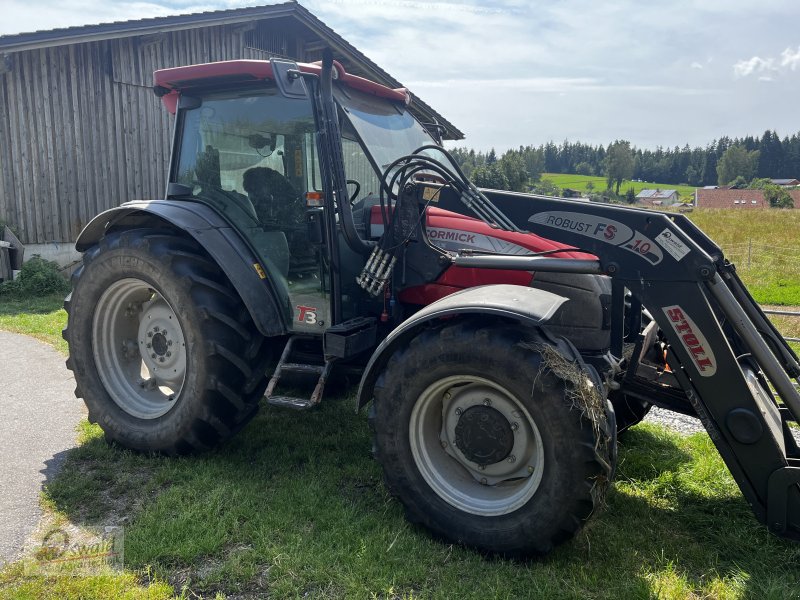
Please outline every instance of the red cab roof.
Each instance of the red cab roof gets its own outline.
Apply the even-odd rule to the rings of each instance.
[[[259,60],[233,60],[156,70],[153,75],[154,85],[170,91],[162,96],[162,101],[170,113],[175,113],[179,93],[183,90],[194,88],[212,82],[216,79],[223,79],[232,83],[274,79],[271,62]],[[392,89],[364,78],[347,73],[344,68],[338,61],[334,61],[334,78],[348,86],[363,92],[391,100],[410,104],[410,95],[405,88]],[[298,67],[302,72],[318,74],[322,71],[321,63],[298,63]]]

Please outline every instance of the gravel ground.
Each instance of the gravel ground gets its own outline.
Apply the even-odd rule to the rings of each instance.
[[[698,418],[685,415],[653,406],[645,418],[644,422],[656,423],[667,427],[679,433],[687,435],[705,430]]]
[[[652,408],[644,420],[644,422],[656,423],[667,427],[683,435],[687,435],[705,430],[697,417],[693,417],[670,411],[656,407]],[[800,445],[800,429],[792,428],[792,432],[796,440]]]

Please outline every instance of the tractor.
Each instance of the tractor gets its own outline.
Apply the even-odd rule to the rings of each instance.
[[[405,506],[407,517],[442,538],[489,553],[516,556],[542,555],[574,536],[601,505],[615,472],[617,435],[640,420],[653,405],[699,417],[757,517],[778,535],[800,539],[800,453],[788,426],[800,416],[799,359],[766,318],[719,247],[681,214],[476,188],[440,143],[438,124],[421,124],[409,111],[410,94],[350,74],[326,51],[320,63],[238,60],[165,69],[154,73],[154,92],[176,119],[165,198],[128,202],[98,215],[84,229],[75,245],[84,255],[66,302],[69,361],[91,422],[99,424],[109,441],[139,451],[181,455],[215,448],[245,426],[263,403],[295,410],[313,409],[342,374],[358,374],[357,410],[368,408],[374,455],[381,464],[387,489]]]

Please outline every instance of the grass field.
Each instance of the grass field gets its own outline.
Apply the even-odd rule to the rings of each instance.
[[[33,298],[5,298],[0,295],[0,329],[30,335],[53,346],[63,353],[67,354],[67,345],[61,336],[61,332],[66,320],[66,313],[62,308],[64,297],[60,294]]]
[[[405,521],[400,506],[388,496],[381,483],[379,467],[370,457],[366,418],[354,414],[350,398],[329,398],[318,410],[305,414],[267,408],[234,440],[213,453],[191,458],[146,457],[107,446],[96,428],[86,427],[84,445],[70,454],[60,477],[46,490],[46,501],[54,511],[76,522],[110,522],[126,516],[125,573],[105,578],[24,579],[11,568],[0,577],[0,595],[22,597],[100,597],[137,580],[139,596],[161,598],[183,592],[186,597],[213,597],[218,593],[273,598],[525,598],[791,598],[796,592],[800,546],[772,537],[753,517],[705,433],[684,438],[653,426],[639,426],[622,443],[617,483],[606,508],[579,537],[544,560],[525,563],[483,557],[471,551],[438,542]],[[143,582],[156,580],[152,589]]]
[[[736,264],[737,270],[756,300],[763,304],[800,306],[800,210],[762,210],[743,212],[721,209],[702,209],[688,214],[689,218],[695,223],[721,247],[729,259]]]
[[[586,185],[592,181],[594,192],[601,192],[605,190],[607,186],[605,177],[579,175],[573,174],[543,173],[540,178],[549,180],[557,186],[561,188],[568,188],[583,192],[588,192]],[[643,189],[673,189],[677,191],[681,199],[686,201],[693,199],[695,187],[683,185],[678,185],[647,182],[633,182],[625,179],[620,187],[620,193],[624,194],[631,186],[637,194]]]

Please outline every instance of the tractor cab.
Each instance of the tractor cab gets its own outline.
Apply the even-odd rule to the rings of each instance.
[[[255,252],[265,279],[280,304],[289,332],[320,334],[332,324],[364,313],[363,299],[355,280],[364,262],[341,238],[337,201],[356,207],[358,222],[353,228],[363,232],[368,213],[361,209],[368,198],[368,207],[377,203],[381,173],[389,163],[434,140],[407,110],[409,98],[405,90],[393,90],[346,73],[336,62],[333,89],[341,131],[341,153],[348,197],[337,198],[331,182],[322,176],[336,159],[326,155],[318,139],[319,122],[323,119],[311,93],[289,95],[276,83],[273,63],[243,60],[162,70],[155,73],[156,90],[169,110],[177,115],[167,198],[204,203],[223,216]],[[321,66],[302,63],[296,70],[314,88]],[[333,278],[340,280],[339,293],[332,297]],[[325,227],[328,219],[335,220],[332,227]],[[348,221],[353,211],[346,211]]]

